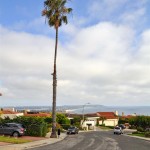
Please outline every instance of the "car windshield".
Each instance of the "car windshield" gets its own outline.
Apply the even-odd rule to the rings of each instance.
[[[120,127],[115,127],[115,129],[120,129]]]
[[[25,126],[21,124],[17,123],[7,123],[8,126],[12,127],[16,127],[25,128]]]

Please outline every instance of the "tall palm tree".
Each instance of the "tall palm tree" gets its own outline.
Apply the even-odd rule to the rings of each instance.
[[[68,8],[65,6],[67,2],[67,0],[45,0],[44,3],[44,7],[45,7],[43,11],[42,12],[42,16],[46,16],[47,20],[48,18],[48,23],[50,27],[54,27],[56,32],[55,41],[55,45],[54,62],[54,69],[52,74],[53,78],[53,95],[52,112],[52,133],[50,137],[52,138],[56,138],[57,137],[56,132],[56,90],[57,82],[56,65],[57,50],[58,40],[58,30],[59,28],[62,24],[63,23],[67,24],[68,23],[67,18],[67,14],[69,14],[72,10],[72,8]]]

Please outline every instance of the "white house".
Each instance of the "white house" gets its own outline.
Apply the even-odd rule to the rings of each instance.
[[[90,129],[94,130],[95,125],[96,127],[97,121],[99,118],[99,114],[98,113],[94,113],[90,114],[86,114],[84,115],[85,117],[84,123],[82,119],[81,124],[82,128],[86,129],[86,130]]]
[[[99,121],[99,125],[105,124],[105,126],[116,126],[117,125],[119,120],[118,113],[117,111],[113,112],[96,112],[98,113],[100,117]]]
[[[90,129],[93,130],[95,129],[96,124],[103,125],[101,124],[105,124],[105,126],[115,126],[117,125],[119,120],[118,113],[117,111],[113,112],[100,112],[88,114],[84,114],[84,117],[83,116],[83,114],[70,114],[68,115],[68,119],[70,119],[70,120],[74,118],[75,116],[79,116],[85,118],[84,119],[84,120],[85,121],[81,120],[81,125],[83,129],[88,130]]]
[[[8,117],[11,119],[15,118],[19,116],[23,116],[24,114],[25,113],[20,113],[8,110],[3,110],[1,115],[0,116],[0,117],[4,119]]]

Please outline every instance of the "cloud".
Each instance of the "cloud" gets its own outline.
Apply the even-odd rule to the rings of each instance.
[[[149,75],[150,77],[149,63],[150,31],[146,30],[140,35],[139,44],[135,46],[135,30],[125,25],[120,25],[109,22],[102,22],[85,28],[77,28],[72,25],[68,26],[68,30],[62,29],[61,33],[68,35],[73,38],[66,40],[59,40],[57,66],[58,77],[57,75],[58,82],[57,105],[72,104],[83,104],[86,102],[90,102],[94,104],[115,105],[128,105],[126,104],[134,105],[137,100],[137,105],[150,104],[148,100],[150,85]],[[41,35],[35,35],[30,33],[13,31],[4,27],[0,26],[0,73],[0,85],[3,95],[2,99],[7,100],[8,104],[27,105],[51,105],[52,93],[52,78],[51,74],[53,71],[53,63],[54,47],[55,41],[49,37]],[[5,101],[1,101],[1,105],[6,105]]]
[[[127,0],[100,0],[102,1],[97,0],[93,1],[91,0],[89,1],[88,10],[88,20],[91,22],[96,22],[96,23],[100,21],[110,21],[116,23],[123,23],[127,25],[133,26],[138,25],[142,25],[142,27],[144,23],[147,19],[146,12],[146,6],[148,5],[148,1],[146,0],[131,0],[133,1]]]

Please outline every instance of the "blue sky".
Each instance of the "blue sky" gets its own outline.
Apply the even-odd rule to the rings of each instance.
[[[59,30],[59,34],[58,57],[57,61],[58,65],[58,86],[57,105],[84,104],[88,102],[92,104],[111,105],[119,105],[123,106],[130,105],[150,105],[150,54],[149,50],[150,46],[150,0],[105,0],[72,0],[66,5],[73,8],[73,13],[67,17],[69,21],[68,25],[63,25]],[[0,87],[0,91],[4,94],[0,99],[0,106],[11,105],[51,105],[52,101],[52,76],[50,75],[53,69],[53,59],[55,39],[55,32],[54,28],[50,28],[45,22],[45,18],[40,15],[44,7],[43,0],[11,0],[0,0]]]

